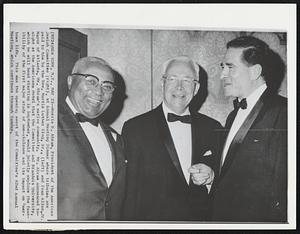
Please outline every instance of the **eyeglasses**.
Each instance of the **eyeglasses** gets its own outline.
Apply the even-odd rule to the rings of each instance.
[[[82,77],[84,77],[87,84],[96,88],[98,87],[98,85],[101,87],[104,92],[108,93],[112,93],[115,89],[116,87],[114,83],[110,81],[99,81],[99,78],[97,76],[90,74],[88,74],[74,73],[70,75],[84,76]]]
[[[174,75],[165,75],[161,77],[168,82],[170,84],[177,84],[178,81],[181,81],[183,85],[190,86],[194,85],[192,84],[197,84],[200,82],[192,77],[182,77],[184,78]]]

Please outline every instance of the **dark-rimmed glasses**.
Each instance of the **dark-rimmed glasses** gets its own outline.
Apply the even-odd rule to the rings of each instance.
[[[93,87],[96,88],[99,86],[100,86],[103,91],[107,93],[112,93],[115,89],[116,87],[114,83],[110,81],[99,81],[99,78],[97,76],[90,74],[72,73],[71,75],[83,76],[84,77],[86,82],[88,85]]]

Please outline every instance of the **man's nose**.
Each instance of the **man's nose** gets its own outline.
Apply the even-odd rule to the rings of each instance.
[[[227,77],[228,77],[228,69],[226,68],[222,68],[221,75],[220,73],[220,78],[221,80]]]
[[[176,88],[179,89],[183,89],[183,80],[178,79],[176,84]]]
[[[104,93],[102,86],[98,83],[95,87],[94,85],[94,92],[98,95],[100,96],[101,95]]]

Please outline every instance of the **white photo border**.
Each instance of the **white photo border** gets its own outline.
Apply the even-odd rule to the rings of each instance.
[[[296,47],[296,4],[4,4],[3,58],[4,80],[3,124],[4,128],[3,189],[3,208],[4,212],[3,223],[5,229],[50,229],[55,230],[78,229],[296,229],[296,223],[296,123]],[[287,32],[287,74],[288,80],[287,84],[288,96],[288,153],[289,157],[288,164],[289,177],[288,184],[288,224],[262,224],[252,223],[242,224],[214,223],[156,222],[79,222],[29,223],[9,223],[9,216],[9,129],[9,75],[9,26],[11,22],[30,23],[45,23],[53,25],[53,27],[94,28],[158,29],[188,29],[223,31],[282,31]]]

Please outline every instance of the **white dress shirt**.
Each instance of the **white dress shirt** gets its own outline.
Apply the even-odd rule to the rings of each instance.
[[[189,184],[190,176],[190,174],[187,169],[191,167],[192,153],[192,143],[191,128],[191,124],[187,124],[179,121],[171,122],[167,122],[175,147],[176,151],[178,155],[180,164],[187,183]],[[166,120],[167,120],[167,117],[168,113],[173,113],[177,115],[174,111],[170,110],[163,102],[162,106],[163,110]],[[190,115],[188,108],[187,109],[181,116],[186,115]]]
[[[229,133],[226,140],[222,155],[222,166],[224,162],[230,145],[236,134],[255,105],[260,97],[263,93],[267,87],[265,83],[264,84],[260,86],[255,90],[246,98],[247,103],[247,107],[248,108],[244,109],[239,108],[239,109],[230,129]]]
[[[79,123],[88,139],[91,145],[95,155],[98,162],[98,164],[105,178],[106,182],[108,186],[111,184],[112,178],[112,154],[108,140],[105,135],[103,130],[100,125],[96,126],[93,125],[88,122],[79,122]],[[74,114],[78,113],[72,104],[69,98],[70,97],[66,97],[66,102],[69,106],[70,107]]]

